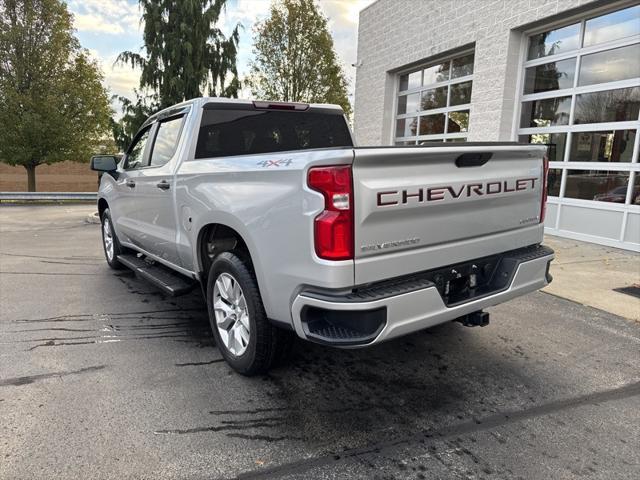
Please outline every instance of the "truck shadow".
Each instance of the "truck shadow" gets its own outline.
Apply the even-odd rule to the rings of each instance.
[[[191,433],[219,428],[226,437],[271,441],[303,441],[313,448],[330,449],[341,444],[368,443],[373,438],[434,429],[446,424],[485,417],[499,411],[504,411],[506,405],[524,405],[533,403],[536,389],[541,389],[530,369],[526,352],[513,340],[490,327],[470,329],[455,323],[448,323],[370,348],[346,350],[327,347],[298,340],[288,361],[265,376],[248,378],[235,374],[225,363],[205,373],[207,377],[233,378],[234,383],[244,384],[247,389],[260,394],[260,399],[251,400],[253,408],[210,411],[214,425],[182,431],[167,431],[159,433]],[[220,355],[216,352],[212,361],[203,364],[221,362]],[[198,323],[202,326],[207,320],[205,311]],[[202,342],[202,335],[191,339],[193,343]]]
[[[370,348],[346,350],[327,347],[297,340],[290,359],[266,375],[248,378],[236,374],[224,363],[211,336],[205,304],[199,291],[174,299],[159,296],[136,279],[126,279],[130,291],[150,299],[149,306],[155,309],[162,304],[181,312],[189,312],[177,341],[184,343],[183,361],[175,366],[204,368],[197,374],[210,383],[212,399],[228,381],[255,395],[246,406],[222,410],[213,407],[208,413],[212,421],[182,430],[157,430],[156,434],[190,434],[202,432],[219,432],[226,437],[269,442],[303,441],[310,449],[332,452],[336,446],[366,444],[400,434],[433,430],[448,424],[482,418],[503,410],[509,405],[531,405],[545,388],[525,349],[519,345],[510,328],[517,319],[504,318],[485,328],[466,328],[456,323],[448,323]],[[199,349],[211,349],[210,354]]]
[[[434,428],[445,423],[465,419],[482,417],[497,411],[520,396],[528,401],[527,394],[515,385],[522,385],[523,378],[518,359],[506,357],[484,348],[471,331],[456,324],[449,323],[374,347],[361,350],[338,350],[299,342],[289,365],[273,371],[267,378],[273,388],[270,395],[280,405],[286,405],[291,412],[283,426],[312,442],[322,439],[321,443],[334,444],[345,437],[369,437],[384,431],[391,435]]]

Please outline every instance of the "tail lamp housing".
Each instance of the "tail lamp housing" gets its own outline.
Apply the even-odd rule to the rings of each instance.
[[[549,159],[546,153],[543,158],[543,176],[541,185],[542,187],[540,217],[540,223],[544,223],[545,218],[546,214],[547,195],[549,164]]]
[[[350,165],[328,166],[309,168],[307,182],[310,188],[321,193],[324,198],[324,210],[314,219],[314,237],[315,251],[318,257],[327,260],[349,260],[354,258],[354,227],[352,170]]]

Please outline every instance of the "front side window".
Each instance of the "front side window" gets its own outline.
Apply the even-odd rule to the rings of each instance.
[[[172,158],[176,151],[179,140],[183,122],[185,117],[179,117],[163,121],[159,123],[157,132],[151,155],[150,166],[160,166],[164,165]]]
[[[126,160],[124,168],[129,170],[143,167],[145,149],[149,139],[151,127],[147,127],[142,134],[139,135],[130,148],[127,154]]]
[[[640,116],[640,5],[596,15],[587,15],[577,22],[530,35],[527,39],[526,57],[522,66],[522,88],[520,92],[520,113],[518,121],[518,134],[521,141],[548,145],[550,165],[549,195],[559,197],[556,202],[560,205],[577,201],[601,202],[618,203],[624,204],[628,201],[629,180],[638,163]],[[636,195],[630,194],[630,203],[634,204]],[[640,175],[635,173],[634,182]]]
[[[416,70],[399,75],[398,84],[396,116],[394,130],[394,144],[399,145],[413,145],[431,141],[465,141],[467,136],[473,81],[474,53],[470,52],[445,61],[427,65]]]

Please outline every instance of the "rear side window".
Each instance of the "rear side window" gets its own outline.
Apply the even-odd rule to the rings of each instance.
[[[271,111],[204,109],[196,149],[195,158],[204,158],[275,152],[330,147],[349,147],[353,145],[344,116],[312,112],[284,111]]]
[[[161,166],[166,164],[173,156],[177,148],[184,117],[182,116],[163,121],[159,123],[157,132],[151,155],[150,166]]]

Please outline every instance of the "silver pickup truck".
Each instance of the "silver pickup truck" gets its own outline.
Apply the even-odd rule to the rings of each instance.
[[[364,347],[455,319],[467,326],[486,326],[490,317],[483,309],[543,287],[551,280],[548,270],[554,251],[542,245],[546,194],[546,147],[511,143],[437,143],[408,147],[356,147],[342,110],[336,106],[199,98],[168,108],[147,119],[123,158],[93,156],[91,168],[102,173],[98,201],[106,260],[112,268],[130,268],[171,295],[180,295],[199,285],[205,297],[213,334],[222,355],[236,371],[248,375],[265,371],[285,355],[295,337],[337,347]]]

